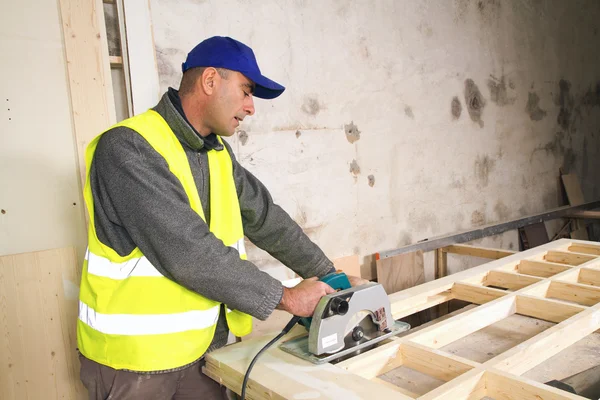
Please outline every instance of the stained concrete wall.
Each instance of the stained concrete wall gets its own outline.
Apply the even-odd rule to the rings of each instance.
[[[557,206],[559,168],[579,174],[587,201],[600,197],[599,167],[600,135],[600,62],[598,26],[600,5],[597,1],[468,1],[333,1],[151,0],[152,19],[162,89],[179,86],[180,67],[187,51],[206,36],[229,35],[253,47],[264,74],[288,86],[286,92],[275,101],[256,100],[256,116],[247,119],[231,142],[240,161],[269,187],[274,197],[332,258],[357,253],[362,256],[364,272],[372,266],[371,254],[438,235],[542,211]],[[266,254],[253,247],[250,257],[276,276],[289,276]],[[479,242],[499,247],[518,249],[516,231]]]
[[[3,56],[0,65],[0,255],[4,255],[70,246],[76,247],[81,260],[86,244],[85,223],[72,123],[61,23],[58,2],[43,2],[27,0],[19,2],[2,2],[0,6],[0,52]]]

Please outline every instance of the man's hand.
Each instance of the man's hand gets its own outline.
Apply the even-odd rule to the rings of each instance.
[[[369,283],[369,281],[357,276],[346,275],[352,287],[359,286],[364,284]]]
[[[283,297],[277,308],[287,311],[294,315],[302,317],[311,317],[321,297],[335,292],[335,290],[325,283],[321,281],[316,277],[312,277],[304,280],[294,287],[290,288],[284,287]]]

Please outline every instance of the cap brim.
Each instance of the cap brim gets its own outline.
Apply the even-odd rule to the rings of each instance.
[[[284,93],[285,87],[261,75],[255,75],[246,73],[242,73],[256,84],[253,96],[264,99],[273,99]]]

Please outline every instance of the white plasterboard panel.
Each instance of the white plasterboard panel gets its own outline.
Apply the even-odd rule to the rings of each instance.
[[[2,90],[0,113],[0,209],[5,210],[0,215],[0,255],[12,254],[59,247],[76,246],[81,257],[85,244],[85,230],[81,191],[78,180],[78,166],[73,134],[60,16],[56,2],[42,2],[28,0],[20,2],[3,2],[0,8],[0,52],[4,55],[0,68],[0,86]]]

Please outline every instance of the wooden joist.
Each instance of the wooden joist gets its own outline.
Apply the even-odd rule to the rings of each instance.
[[[600,250],[599,244],[564,239],[487,263],[481,266],[389,295],[395,319],[452,299],[466,300],[479,305],[440,321],[434,321],[401,337],[385,341],[374,349],[334,365],[316,366],[285,353],[275,347],[267,351],[258,362],[250,378],[249,392],[256,398],[296,398],[304,396],[332,396],[331,388],[344,388],[345,392],[336,392],[334,397],[373,398],[379,396],[402,399],[479,399],[486,396],[499,399],[575,399],[579,397],[525,378],[524,374],[600,328],[600,257],[568,250],[580,246]],[[518,314],[554,323],[517,346],[513,346],[484,362],[475,362],[445,351],[446,346],[480,330]],[[239,393],[241,381],[251,358],[269,338],[255,344],[235,345],[207,355],[207,373]],[[398,368],[410,368],[442,383],[428,391],[398,388],[380,377]]]
[[[461,244],[450,245],[441,249],[447,253],[449,253],[491,259],[498,259],[506,257],[518,252],[510,250],[494,249]]]

